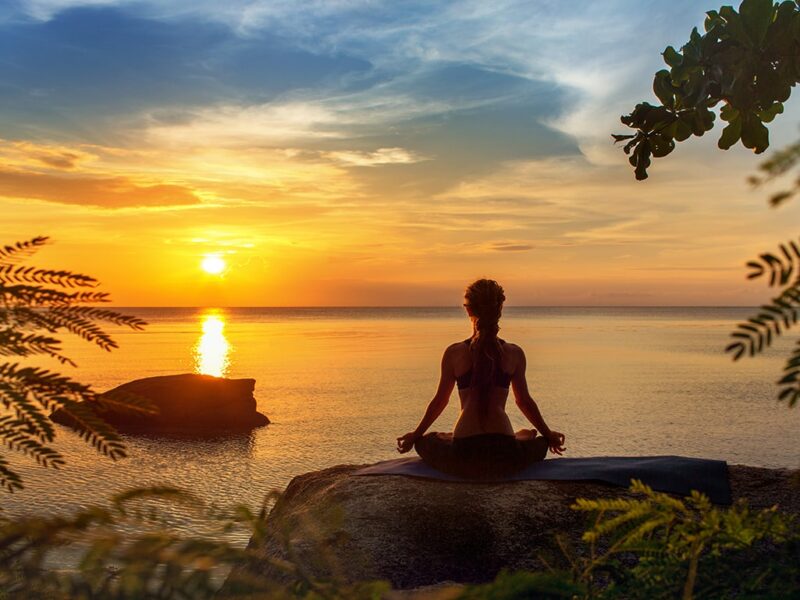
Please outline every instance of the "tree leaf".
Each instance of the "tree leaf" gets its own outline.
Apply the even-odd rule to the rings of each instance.
[[[720,149],[727,150],[739,141],[742,131],[742,118],[738,116],[730,122],[724,129],[718,142],[718,146]]]
[[[752,40],[749,36],[742,22],[741,16],[730,6],[722,6],[719,12],[720,16],[726,21],[726,31],[732,39],[748,47],[752,47]]]
[[[782,102],[775,102],[767,108],[757,113],[758,118],[763,122],[768,123],[772,121],[778,114],[782,114],[784,111],[784,107]]]
[[[741,139],[744,146],[751,149],[756,153],[760,153],[767,149],[769,145],[769,134],[768,130],[763,124],[759,118],[754,115],[746,115],[742,123],[741,130]]]
[[[674,68],[680,66],[683,62],[683,57],[676,51],[674,47],[668,46],[662,54],[664,59],[665,63]]]
[[[740,9],[741,21],[750,38],[756,46],[761,46],[773,17],[774,10],[773,5],[773,0],[743,0]]]
[[[666,70],[660,70],[655,75],[653,83],[653,90],[655,94],[665,107],[672,108],[674,105],[674,91],[670,74],[670,72]]]

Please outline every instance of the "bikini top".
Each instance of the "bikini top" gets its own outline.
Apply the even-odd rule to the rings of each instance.
[[[513,375],[501,370],[495,372],[493,384],[498,387],[508,389]],[[466,372],[456,378],[458,390],[470,388],[472,377],[472,367]],[[472,339],[467,339],[464,343],[469,344]]]

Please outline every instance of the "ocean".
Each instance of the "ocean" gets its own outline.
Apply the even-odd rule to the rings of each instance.
[[[120,347],[109,354],[79,339],[69,339],[65,350],[80,366],[76,369],[40,362],[103,390],[140,377],[189,372],[255,379],[258,407],[273,423],[248,435],[196,440],[126,436],[130,458],[115,462],[101,456],[61,426],[55,444],[67,456],[67,467],[49,471],[14,453],[3,452],[24,477],[26,489],[1,498],[5,516],[59,511],[100,501],[116,489],[160,483],[182,486],[221,506],[243,503],[256,508],[269,490],[282,490],[295,475],[339,464],[363,464],[397,457],[395,437],[415,428],[436,388],[443,348],[470,335],[470,323],[460,308],[260,308],[244,309],[130,308],[119,310],[138,315],[150,323],[143,333],[110,327]],[[566,433],[567,456],[676,454],[767,467],[799,467],[800,455],[796,442],[800,427],[800,406],[792,409],[776,401],[778,378],[794,340],[788,335],[762,356],[733,363],[723,352],[735,323],[753,312],[747,308],[578,308],[506,307],[499,336],[522,346],[528,356],[528,385],[550,427]],[[458,401],[456,393],[432,430],[450,430],[457,416]],[[507,409],[516,428],[527,424],[511,399]]]

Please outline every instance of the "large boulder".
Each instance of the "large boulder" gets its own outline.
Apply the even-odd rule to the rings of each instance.
[[[231,379],[195,374],[179,374],[144,378],[125,383],[101,395],[101,402],[94,404],[96,413],[120,432],[129,433],[170,433],[209,434],[246,431],[269,423],[269,419],[257,411],[253,392],[255,384],[255,379]],[[118,404],[102,403],[103,398],[116,399],[137,398],[147,400],[156,412],[149,414],[126,409]],[[51,417],[53,421],[69,426],[75,426],[72,418],[62,410],[56,410]]]
[[[587,527],[586,516],[569,508],[578,497],[629,497],[627,489],[593,482],[525,481],[502,483],[453,483],[392,475],[366,476],[352,475],[357,466],[339,466],[295,477],[275,505],[266,521],[266,535],[261,542],[251,541],[249,547],[263,557],[250,573],[243,568],[234,569],[223,590],[234,592],[243,581],[281,580],[281,570],[273,566],[288,558],[286,551],[288,543],[294,552],[293,560],[301,563],[314,575],[324,577],[335,573],[349,581],[377,579],[388,580],[396,591],[444,582],[474,583],[492,581],[501,569],[544,569],[546,564],[565,567],[563,552],[555,539],[559,532],[573,548],[580,546],[580,536]],[[746,498],[752,508],[779,506],[784,510],[800,514],[800,492],[791,482],[792,471],[730,465],[729,474],[734,498]]]

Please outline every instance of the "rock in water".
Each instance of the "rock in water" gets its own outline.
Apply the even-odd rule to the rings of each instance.
[[[339,466],[294,477],[266,520],[266,536],[260,541],[251,540],[249,547],[263,557],[250,572],[241,566],[233,570],[222,591],[244,591],[252,582],[282,580],[281,571],[272,565],[287,559],[286,542],[295,550],[293,559],[301,562],[311,574],[322,578],[336,574],[346,580],[388,580],[395,589],[416,588],[442,582],[475,583],[492,581],[502,568],[544,570],[548,565],[568,568],[555,534],[561,534],[570,553],[583,546],[579,539],[588,526],[587,516],[570,509],[576,498],[631,497],[627,489],[589,481],[524,481],[501,483],[458,483],[420,479],[398,475],[358,476],[351,473],[361,467]],[[800,514],[800,495],[791,482],[792,471],[733,465],[728,470],[734,499],[745,498],[753,509],[777,505],[784,511]]]
[[[152,415],[105,405],[95,407],[96,413],[122,433],[167,433],[212,434],[224,432],[241,432],[270,423],[269,419],[257,411],[253,392],[255,384],[255,379],[231,379],[195,374],[181,374],[145,378],[131,381],[106,392],[101,396],[123,398],[129,395],[139,396],[148,400],[157,412]],[[53,421],[69,426],[74,426],[71,417],[59,409],[51,415]]]

